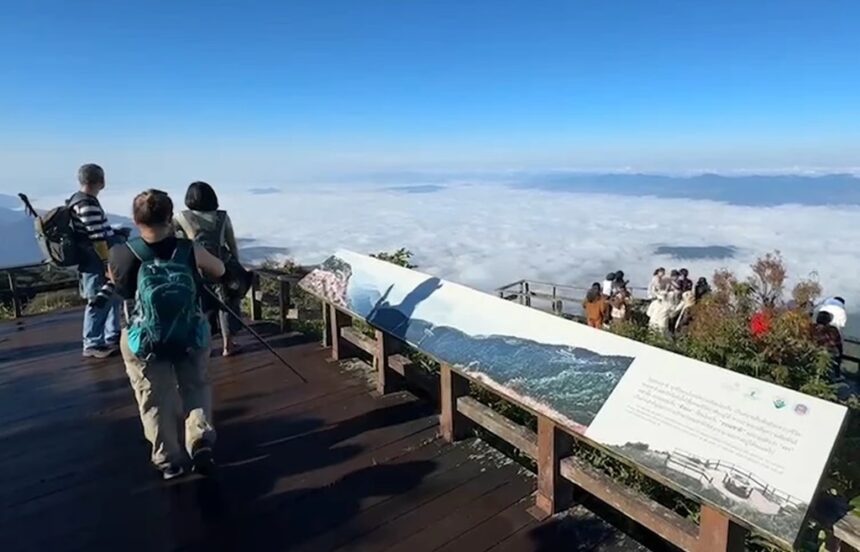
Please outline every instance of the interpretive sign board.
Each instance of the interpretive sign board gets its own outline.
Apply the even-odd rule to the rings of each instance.
[[[791,545],[795,541],[847,412],[844,407],[497,298],[467,287],[355,253],[340,251],[298,283],[303,289],[411,345],[567,428],[662,476],[687,493],[724,510],[753,527]]]

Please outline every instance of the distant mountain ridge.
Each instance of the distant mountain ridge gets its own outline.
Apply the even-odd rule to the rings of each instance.
[[[772,206],[788,204],[815,205],[860,205],[860,178],[852,174],[840,173],[813,175],[726,175],[707,173],[691,176],[671,176],[635,173],[627,174],[584,174],[564,172],[524,174],[515,187],[574,193],[599,193],[632,196],[653,196],[667,198],[719,201],[738,205],[755,206]]]
[[[9,266],[40,263],[43,259],[34,235],[33,219],[24,212],[20,199],[16,196],[0,194],[0,247],[0,266]],[[111,225],[119,225],[134,228],[131,219],[107,213],[108,220]]]

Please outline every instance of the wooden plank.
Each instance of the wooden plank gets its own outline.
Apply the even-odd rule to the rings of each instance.
[[[456,507],[449,503],[445,509],[446,516],[429,526],[424,526],[423,530],[413,531],[409,537],[390,548],[386,548],[386,552],[431,552],[450,543],[478,525],[490,519],[506,509],[528,497],[533,487],[531,481],[513,476],[517,469],[513,464],[499,469],[488,468],[488,473],[477,481],[483,480],[485,487],[491,487],[474,500]]]
[[[486,485],[484,470],[480,464],[471,460],[470,455],[475,451],[467,444],[460,446],[445,446],[443,453],[433,458],[435,465],[434,472],[421,481],[420,485],[384,500],[362,503],[366,508],[342,526],[325,531],[322,535],[309,541],[297,551],[314,552],[321,550],[332,550],[358,542],[363,550],[395,543],[413,533],[416,525],[420,528],[429,526],[437,516],[442,517],[450,513],[445,505],[481,491],[475,489],[477,485]],[[415,453],[403,457],[402,461],[414,462],[423,458]],[[332,493],[332,500],[342,501],[342,497]]]
[[[531,459],[536,460],[538,456],[537,434],[524,426],[515,423],[506,417],[471,397],[465,396],[457,399],[457,410],[480,426],[503,439],[517,448]]]
[[[382,331],[377,329],[375,335],[373,359],[375,372],[377,377],[376,384],[376,390],[381,395],[389,393],[398,390],[402,387],[402,377],[389,368],[389,359],[392,351],[395,345],[392,338]]]
[[[500,543],[525,527],[535,523],[533,516],[526,511],[532,502],[528,497],[518,502],[513,504],[498,514],[476,526],[440,548],[436,552],[453,552],[483,550]]]
[[[406,375],[407,368],[412,365],[412,361],[407,357],[401,354],[393,354],[389,356],[388,363],[389,367],[397,373],[405,377]]]
[[[352,325],[352,321],[351,317],[338,309],[333,305],[329,305],[330,313],[330,331],[332,339],[331,348],[331,360],[338,361],[349,357],[348,343],[343,337],[341,329]]]
[[[555,423],[543,416],[538,416],[538,457],[536,461],[538,469],[538,487],[535,499],[534,516],[540,518],[550,516],[564,510],[571,504],[573,487],[560,473],[561,458],[570,454],[574,445],[573,438],[558,428]]]
[[[741,552],[745,549],[744,542],[746,534],[746,530],[732,521],[729,517],[704,503],[701,508],[700,529],[697,545],[693,550],[697,552]]]
[[[439,401],[440,393],[440,379],[438,374],[429,372],[412,362],[409,358],[399,354],[389,355],[389,367],[396,373],[402,376],[405,382],[410,388],[420,390],[435,403]]]
[[[608,476],[572,457],[561,460],[561,475],[576,485],[614,508],[632,520],[646,527],[664,539],[685,550],[693,550],[697,545],[699,531],[697,525],[661,505],[616,482]]]
[[[323,302],[321,305],[323,326],[322,339],[322,347],[327,348],[332,346],[333,341],[331,332],[332,330],[331,314],[332,310],[327,303]]]
[[[262,305],[261,300],[262,292],[260,286],[260,274],[254,273],[250,290],[251,321],[258,321],[262,320]]]
[[[439,417],[440,433],[446,441],[453,442],[467,436],[470,429],[469,420],[457,411],[457,401],[460,397],[468,395],[469,389],[468,380],[457,373],[447,364],[441,364],[440,382],[441,412]]]
[[[346,327],[341,327],[340,332],[342,338],[359,349],[372,356],[376,353],[377,345],[373,338],[367,336],[357,329],[351,326],[344,326]]]
[[[833,529],[834,537],[839,541],[840,547],[837,552],[850,552],[853,550],[860,550],[860,517],[856,516],[853,512],[850,512],[834,524]]]
[[[279,305],[279,320],[281,333],[286,333],[289,329],[288,313],[290,306],[290,282],[283,279],[278,279],[279,291],[278,297]]]

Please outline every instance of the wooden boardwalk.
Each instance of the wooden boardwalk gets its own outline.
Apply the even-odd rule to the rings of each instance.
[[[418,551],[646,550],[643,546],[582,506],[540,523],[527,514],[535,484],[532,475],[485,444],[472,440],[449,446],[437,438],[437,414],[431,405],[405,392],[376,397],[360,371],[326,362],[328,352],[298,335],[272,337],[272,342],[310,383],[303,384],[261,348],[246,340],[246,352],[233,359],[212,358],[211,375],[215,388],[219,476],[210,480],[190,477],[164,484],[148,463],[148,453],[121,360],[87,361],[80,359],[80,313],[69,312],[0,324],[0,550],[5,552],[71,550],[305,550]],[[661,546],[649,538],[648,547]]]

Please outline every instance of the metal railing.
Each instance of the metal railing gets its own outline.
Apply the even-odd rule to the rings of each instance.
[[[581,320],[581,304],[588,289],[587,287],[523,279],[497,288],[496,292],[498,296],[504,299],[517,302],[522,305],[541,309],[560,316]],[[843,366],[847,363],[856,365],[857,373],[860,374],[860,338],[846,335],[843,339],[843,344],[846,350],[842,355]],[[642,305],[648,301],[644,298],[633,298],[634,305]],[[647,288],[635,287],[629,287],[630,291],[644,293]]]

